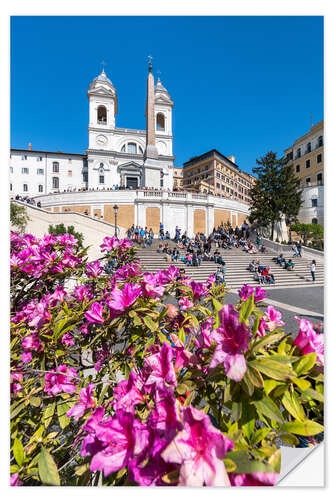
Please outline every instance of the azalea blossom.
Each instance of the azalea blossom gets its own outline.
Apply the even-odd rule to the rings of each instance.
[[[84,315],[88,322],[91,323],[96,323],[100,324],[104,323],[103,312],[103,305],[97,302],[93,302],[87,312]]]
[[[113,397],[114,399],[111,404],[112,404],[115,410],[121,409],[122,408],[128,411],[131,411],[135,405],[144,402],[144,397],[140,391],[142,388],[142,383],[139,379],[135,372],[132,370],[130,373],[129,378],[118,383],[113,392]]]
[[[122,290],[117,286],[113,289],[110,295],[112,300],[108,299],[107,303],[110,308],[117,312],[123,312],[127,308],[132,305],[141,294],[141,287],[138,285],[129,283],[125,283],[125,284]]]
[[[167,462],[181,464],[178,486],[229,486],[230,482],[222,459],[228,451],[233,449],[233,442],[212,425],[209,417],[200,411],[188,405],[183,412],[183,428],[161,454],[162,458]]]
[[[86,273],[88,277],[96,278],[103,272],[103,268],[98,260],[95,261],[90,263],[89,262],[86,266]]]
[[[191,308],[194,307],[194,302],[190,300],[187,296],[185,296],[180,299],[179,300],[179,305],[182,311],[186,311]]]
[[[164,342],[161,349],[159,353],[148,356],[145,360],[144,365],[149,374],[149,375],[145,383],[146,387],[155,384],[159,385],[164,383],[174,385],[174,387],[177,383],[174,367],[172,362],[173,356],[173,348],[166,342]]]
[[[73,382],[78,375],[76,370],[72,368],[65,365],[59,365],[57,369],[53,372],[45,374],[45,384],[44,391],[51,395],[55,396],[62,392],[71,393],[76,392],[77,389]]]
[[[269,473],[259,472],[257,473],[244,474],[240,474],[230,473],[229,475],[231,486],[273,486],[276,484],[279,474],[277,473]]]
[[[286,324],[281,320],[282,316],[282,313],[274,308],[273,306],[268,306],[266,311],[265,312],[264,317],[267,327],[270,332],[274,330],[279,326],[283,326]]]
[[[96,406],[96,401],[93,397],[93,393],[95,386],[93,383],[89,383],[87,386],[80,390],[79,397],[79,402],[70,409],[67,413],[67,417],[73,417],[76,421],[85,414],[86,410],[92,408]]]
[[[323,367],[324,363],[324,334],[317,334],[315,331],[311,322],[304,318],[301,319],[295,315],[295,319],[299,322],[299,332],[293,343],[299,347],[303,354],[307,354],[313,352],[317,353],[317,360]]]
[[[228,377],[238,382],[242,379],[246,371],[246,362],[243,352],[248,350],[248,342],[251,335],[250,331],[244,323],[240,323],[238,319],[239,315],[232,305],[224,305],[219,312],[220,322],[220,327],[216,329],[214,339],[217,345],[210,363],[209,367],[213,368],[223,363]]]

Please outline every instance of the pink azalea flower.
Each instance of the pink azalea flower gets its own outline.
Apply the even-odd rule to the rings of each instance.
[[[258,337],[262,337],[266,335],[266,331],[268,330],[268,326],[264,318],[265,317],[261,317],[259,323],[258,329],[256,333],[256,334]]]
[[[170,280],[173,281],[179,276],[179,268],[173,265],[170,265],[167,271],[169,276]]]
[[[106,252],[111,253],[116,248],[118,248],[119,244],[117,239],[114,235],[113,237],[105,237],[102,244],[100,246],[102,252]]]
[[[89,262],[86,266],[86,275],[89,277],[96,278],[102,273],[103,269],[103,268],[98,260],[95,261],[90,263]]]
[[[262,300],[266,297],[266,291],[260,287],[258,285],[255,289],[254,302],[258,302]]]
[[[118,312],[123,312],[127,308],[132,305],[141,294],[141,287],[138,285],[129,283],[125,283],[123,289],[118,288],[117,286],[112,290],[111,295],[112,300],[108,299],[108,306]]]
[[[92,291],[90,287],[88,286],[77,286],[76,288],[75,286],[73,293],[74,297],[80,301],[87,300],[85,301],[90,301],[93,297]]]
[[[176,360],[174,366],[176,372],[181,369],[190,365],[198,365],[199,361],[197,357],[189,350],[185,349],[184,345],[176,334],[170,334],[170,337],[174,345],[173,348],[176,353]]]
[[[229,486],[230,484],[226,470],[222,459],[228,451],[233,449],[233,442],[225,436],[211,424],[209,417],[200,411],[190,406],[184,409],[183,414],[184,427],[161,454],[162,458],[167,462],[176,463],[181,464],[179,480],[178,486]]]
[[[96,401],[93,397],[93,393],[95,386],[93,383],[89,383],[86,387],[80,390],[79,397],[79,402],[70,409],[67,413],[67,417],[74,417],[74,420],[78,421],[81,417],[85,414],[86,410],[92,408],[96,406]]]
[[[117,385],[114,389],[113,395],[114,399],[112,403],[115,410],[123,408],[127,411],[131,411],[135,405],[143,402],[144,398],[140,391],[142,387],[142,385],[134,371],[131,371],[128,379],[120,382]]]
[[[294,344],[298,346],[304,355],[312,352],[316,352],[317,356],[317,360],[323,367],[324,363],[324,334],[317,334],[315,331],[311,322],[304,318],[301,319],[295,315],[295,319],[299,322],[299,331],[297,336],[295,340],[294,339]]]
[[[279,476],[279,473],[268,473],[258,472],[260,473],[240,474],[230,473],[229,475],[231,486],[274,486]]]
[[[210,318],[209,318],[201,324],[201,328],[194,341],[196,346],[199,347],[211,347],[212,343],[215,340],[212,336],[212,330],[214,321],[212,317]]]
[[[246,284],[244,284],[240,290],[239,289],[238,294],[241,300],[246,301],[250,296],[250,295],[254,293],[254,289],[253,287]]]
[[[194,301],[198,300],[207,294],[207,290],[204,284],[198,282],[192,281],[191,280],[190,285],[193,291],[193,299]]]
[[[177,383],[174,367],[172,362],[173,356],[173,348],[166,342],[164,342],[161,349],[159,353],[150,356],[145,359],[145,368],[150,372],[148,377],[145,383],[146,387],[154,384],[159,385],[170,384],[175,386]]]
[[[129,465],[136,455],[142,452],[147,444],[148,435],[148,431],[145,425],[135,418],[133,414],[119,410],[113,418],[106,421],[98,423],[95,427],[95,437],[103,448],[93,455],[90,466],[91,471],[102,470],[105,476],[106,476],[124,467]]]
[[[73,383],[73,377],[76,377],[78,375],[76,370],[65,365],[60,365],[55,371],[58,373],[45,373],[45,384],[44,391],[51,395],[55,396],[62,392],[71,393],[76,392],[77,388]],[[57,372],[61,372],[60,374]]]
[[[23,484],[23,482],[19,480],[19,474],[17,473],[10,475],[10,486],[22,486]]]
[[[32,359],[32,351],[38,352],[42,352],[43,350],[43,345],[39,338],[38,338],[36,334],[31,334],[33,335],[28,335],[24,337],[21,344],[24,351],[21,356],[22,361],[25,363],[29,363]]]
[[[279,326],[282,326],[286,324],[282,321],[281,322],[282,314],[282,313],[274,308],[273,306],[268,306],[266,312],[265,310],[264,319],[265,319],[268,330],[271,332]]]
[[[66,332],[62,337],[61,339],[61,343],[67,346],[71,346],[75,345],[75,342],[73,337],[71,333],[70,332]]]
[[[100,324],[104,323],[103,312],[103,305],[97,302],[93,302],[87,312],[84,315],[88,322],[91,323],[96,323]]]
[[[223,363],[228,377],[238,382],[242,379],[246,371],[246,361],[242,351],[247,351],[248,347],[248,343],[251,333],[244,323],[239,323],[238,318],[239,315],[232,305],[224,305],[219,312],[221,326],[216,329],[216,333],[215,338],[217,345],[210,363],[209,367],[213,368]]]
[[[186,311],[194,306],[194,304],[186,295],[179,300],[179,305],[182,311]]]
[[[162,297],[164,293],[164,287],[159,284],[156,274],[152,273],[146,273],[143,277],[143,289],[146,296],[158,297]]]
[[[65,288],[58,286],[60,287],[56,287],[54,292],[52,295],[52,300],[53,298],[55,302],[59,301],[62,302],[67,294],[67,292],[63,289]]]

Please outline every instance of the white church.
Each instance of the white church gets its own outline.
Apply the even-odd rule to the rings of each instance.
[[[141,130],[116,127],[116,118],[118,110],[117,93],[116,89],[104,70],[92,81],[87,92],[89,105],[88,146],[85,154],[33,150],[30,143],[27,149],[11,149],[10,160],[10,196],[16,195],[32,197],[53,193],[72,191],[149,188],[172,190],[174,161],[173,150],[172,115],[174,103],[159,77],[155,86],[151,63],[150,62],[147,83],[146,110],[146,130]]]

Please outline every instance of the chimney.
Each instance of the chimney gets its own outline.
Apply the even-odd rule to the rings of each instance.
[[[32,144],[30,143],[29,142],[28,147],[29,151],[33,150],[32,149]]]
[[[232,155],[227,158],[232,162],[235,163],[235,156]]]

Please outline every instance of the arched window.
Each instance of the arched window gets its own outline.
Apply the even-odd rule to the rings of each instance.
[[[128,143],[127,148],[127,152],[131,154],[137,154],[137,147],[136,143]]]
[[[105,106],[99,106],[97,110],[97,120],[99,124],[106,124],[107,120],[107,111]]]
[[[43,191],[43,185],[39,185],[38,188],[38,190],[41,194]]]
[[[59,178],[57,177],[53,177],[52,180],[52,185],[53,189],[59,189]]]
[[[318,224],[318,219],[317,218],[313,218],[312,220],[312,224]]]
[[[53,173],[59,173],[59,163],[57,162],[53,162]]]
[[[125,154],[126,150],[126,145],[123,145],[121,149],[121,152],[124,152]]]
[[[103,176],[104,172],[104,164],[102,163],[100,163],[99,170],[99,174],[102,174]]]
[[[143,154],[143,148],[142,150],[141,146],[139,146],[139,153],[142,154]]]
[[[164,113],[158,113],[156,117],[156,129],[159,130],[165,130],[165,118],[163,114]]]

